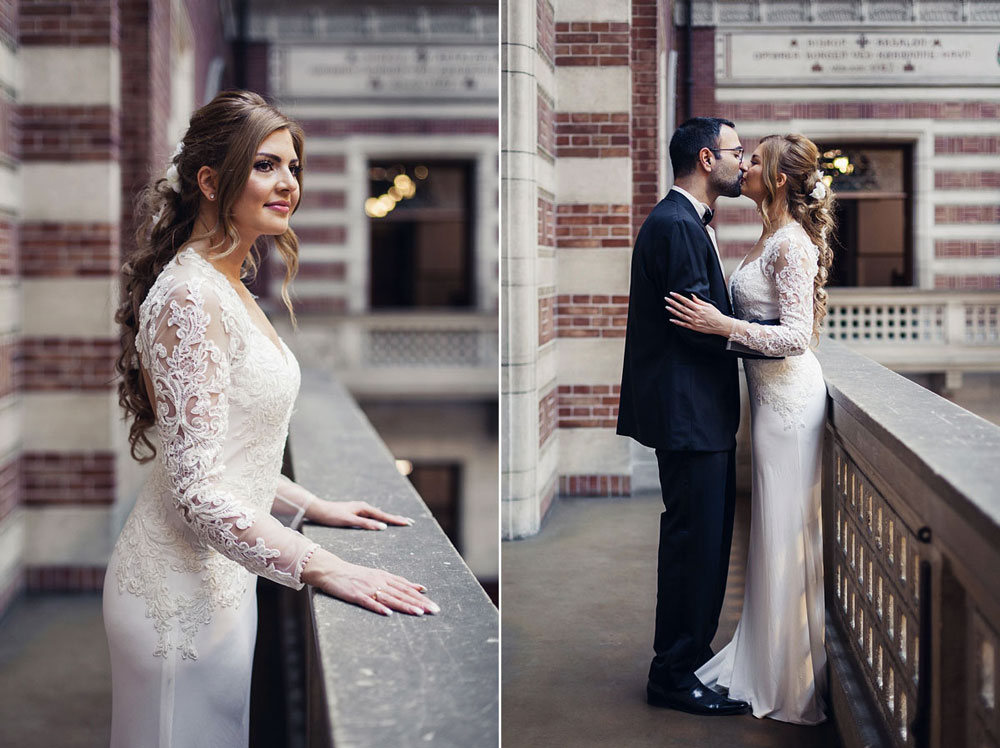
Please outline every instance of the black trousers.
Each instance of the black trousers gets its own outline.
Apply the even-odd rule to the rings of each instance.
[[[694,671],[712,656],[710,645],[717,629],[725,594],[733,527],[735,503],[735,450],[712,452],[656,450],[664,509],[660,519],[657,596],[654,644],[655,655],[649,673],[650,681],[667,689],[689,688],[695,684]]]

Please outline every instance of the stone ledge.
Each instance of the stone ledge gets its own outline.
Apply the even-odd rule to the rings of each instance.
[[[414,526],[369,532],[304,525],[304,534],[348,561],[383,568],[425,585],[442,610],[438,616],[413,617],[397,614],[388,619],[315,592],[311,595],[317,663],[324,699],[325,715],[310,714],[310,724],[317,725],[316,716],[324,716],[329,733],[318,740],[338,746],[435,746],[459,748],[498,745],[498,612],[409,482],[395,470],[393,457],[343,386],[328,376],[307,369],[291,426],[290,443],[295,479],[326,499],[368,501],[386,510],[416,519]]]

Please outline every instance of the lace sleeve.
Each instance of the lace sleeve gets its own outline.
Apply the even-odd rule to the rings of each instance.
[[[256,574],[296,589],[302,588],[301,570],[317,546],[300,534],[285,527],[269,513],[256,518],[254,510],[221,484],[224,472],[223,451],[228,429],[229,337],[222,322],[220,300],[211,284],[197,276],[178,282],[152,300],[150,317],[140,334],[141,360],[152,381],[155,395],[155,417],[165,470],[173,493],[173,502],[185,522],[203,542]]]
[[[817,272],[817,259],[811,246],[785,234],[774,242],[774,247],[764,259],[764,274],[772,279],[777,293],[780,324],[770,325],[741,322],[735,324],[729,340],[740,344],[769,356],[792,356],[804,353],[812,336],[814,313],[814,278]]]

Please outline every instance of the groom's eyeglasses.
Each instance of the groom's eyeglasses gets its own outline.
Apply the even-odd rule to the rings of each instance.
[[[744,147],[739,147],[735,148],[709,149],[718,156],[718,154],[724,151],[730,151],[734,153],[741,164],[743,159],[744,153]]]

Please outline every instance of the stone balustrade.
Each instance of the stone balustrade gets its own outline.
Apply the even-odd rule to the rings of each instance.
[[[965,748],[1000,747],[1000,715],[996,702],[1000,617],[1000,429],[833,340],[824,340],[818,350],[830,397],[823,471],[824,553],[833,710],[846,748],[865,745]]]
[[[285,716],[256,730],[253,745],[319,746],[460,748],[498,745],[498,612],[409,482],[395,468],[393,457],[343,386],[328,375],[305,368],[297,407],[292,419],[288,465],[296,480],[321,496],[338,500],[365,500],[386,510],[416,519],[415,525],[374,532],[303,525],[305,535],[349,562],[385,569],[424,584],[442,609],[440,615],[383,617],[311,590],[305,593],[281,592],[287,598],[262,610],[262,628],[282,638],[285,654],[280,662],[262,665],[254,680],[284,683],[261,709],[275,709],[274,699],[284,699]]]

